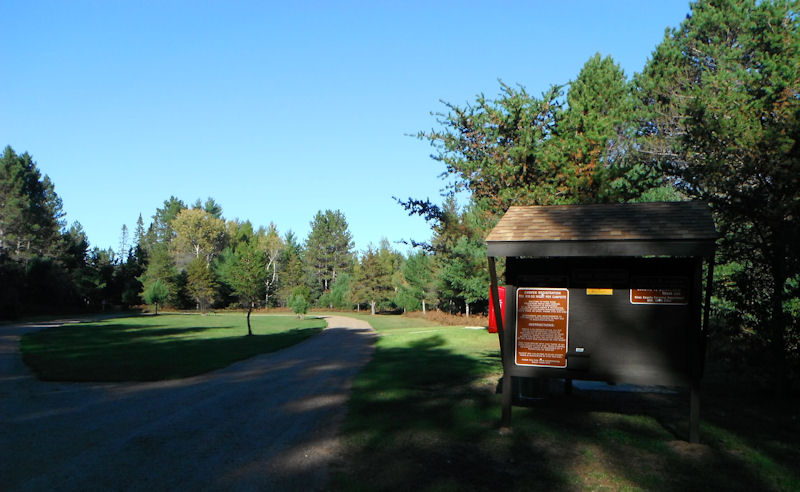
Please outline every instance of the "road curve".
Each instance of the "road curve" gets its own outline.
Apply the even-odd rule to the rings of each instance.
[[[0,326],[0,489],[9,490],[317,490],[325,488],[328,465],[337,452],[337,429],[345,414],[352,379],[371,356],[376,335],[367,322],[336,316],[327,318],[328,326],[321,334],[280,352],[258,356],[206,375],[177,380],[149,383],[53,383],[36,381],[21,361],[18,349],[19,335],[45,325]]]

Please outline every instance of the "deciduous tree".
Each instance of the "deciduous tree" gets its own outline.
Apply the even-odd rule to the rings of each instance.
[[[184,209],[178,213],[172,223],[175,233],[173,249],[176,253],[190,252],[196,259],[202,257],[207,263],[224,248],[226,238],[225,222],[202,209]]]
[[[230,268],[228,281],[242,302],[248,309],[247,317],[248,335],[252,335],[250,316],[257,303],[263,298],[265,289],[265,277],[267,276],[266,259],[263,253],[255,244],[241,248],[237,253],[238,261],[233,262]]]

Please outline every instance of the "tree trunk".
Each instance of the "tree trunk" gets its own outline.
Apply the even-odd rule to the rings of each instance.
[[[424,298],[422,301],[422,312],[424,316],[426,313],[426,304]]]
[[[470,314],[470,310],[469,303],[467,302],[465,302],[465,308],[466,318],[468,319]]]
[[[774,246],[772,262],[773,291],[771,297],[771,309],[770,344],[774,362],[775,376],[775,390],[780,395],[785,395],[788,388],[788,368],[786,362],[786,344],[785,329],[786,325],[783,307],[784,297],[784,286],[786,282],[786,263],[785,246],[779,239]]]
[[[371,315],[375,315],[376,314],[375,309],[375,301],[370,301],[371,309]]]
[[[247,318],[248,336],[252,336],[253,335],[250,322],[250,316],[253,309],[254,302],[251,302],[250,306],[247,313]]]
[[[156,301],[155,306],[155,315],[158,315],[158,304]]]

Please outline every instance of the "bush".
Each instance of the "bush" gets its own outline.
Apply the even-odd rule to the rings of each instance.
[[[310,295],[309,289],[303,286],[294,288],[288,300],[288,305],[297,316],[298,318],[307,313],[310,307],[311,303],[309,299]]]

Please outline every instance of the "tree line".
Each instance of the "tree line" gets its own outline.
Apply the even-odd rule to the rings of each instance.
[[[275,224],[256,227],[250,221],[224,218],[222,206],[212,198],[190,204],[172,196],[156,209],[147,226],[140,213],[133,231],[122,225],[118,250],[93,248],[78,221],[66,227],[62,205],[49,178],[42,174],[30,153],[19,154],[7,146],[0,160],[0,286],[0,317],[11,318],[24,314],[125,309],[148,303],[157,313],[159,308],[208,310],[235,307],[248,308],[248,317],[253,308],[291,307],[301,313],[313,306],[332,309],[363,309],[368,311],[445,309],[458,312],[465,298],[474,303],[481,296],[470,292],[459,277],[463,268],[455,261],[444,265],[422,249],[404,255],[385,240],[360,252],[355,251],[347,220],[342,211],[320,210],[310,221],[310,233],[302,242],[291,230],[282,235]],[[472,261],[479,264],[484,259],[477,255]],[[450,231],[451,242],[459,231]],[[451,205],[454,216],[461,217]]]

